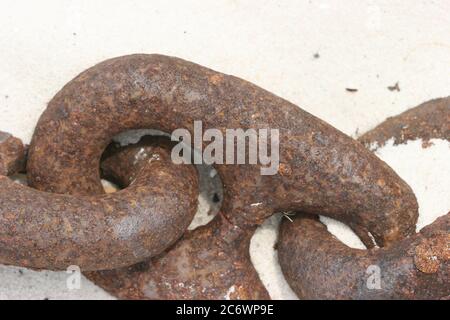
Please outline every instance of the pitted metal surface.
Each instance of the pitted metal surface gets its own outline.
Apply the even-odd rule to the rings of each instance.
[[[260,280],[250,260],[249,251],[250,240],[255,231],[255,227],[241,228],[229,222],[221,212],[209,223],[192,231],[188,231],[176,244],[158,256],[130,267],[96,272],[90,272],[85,274],[88,278],[108,292],[123,299],[269,299],[269,295]],[[164,138],[156,138],[144,137],[139,143],[121,148],[111,145],[107,150],[101,164],[103,176],[115,182],[122,187],[126,187],[136,174],[140,165],[153,157],[156,146],[170,147],[170,143]]]
[[[170,152],[162,148],[155,148],[153,152],[153,157],[140,165],[132,183],[128,188],[117,193],[88,196],[78,196],[55,194],[39,191],[16,183],[5,176],[0,176],[0,263],[23,266],[38,269],[64,270],[71,265],[77,265],[84,271],[109,269],[128,266],[160,253],[172,244],[182,235],[194,216],[197,205],[197,176],[194,166],[176,166],[170,160]],[[0,145],[0,151],[7,150],[1,157],[2,163],[6,163],[4,173],[11,174],[23,164],[24,149],[19,139],[8,136]]]
[[[417,215],[417,203],[411,189],[383,162],[354,140],[296,106],[246,81],[174,57],[138,54],[107,60],[87,70],[66,85],[49,104],[39,121],[31,144],[28,165],[28,176],[32,187],[51,192],[81,195],[102,193],[98,165],[102,153],[114,135],[129,129],[150,128],[168,132],[184,127],[193,134],[194,120],[201,120],[204,130],[214,128],[223,132],[227,129],[278,129],[280,133],[280,169],[277,175],[261,176],[261,165],[216,165],[224,186],[224,201],[222,211],[232,223],[242,227],[258,225],[275,212],[296,210],[327,215],[347,223],[360,235],[371,233],[379,243],[388,243],[413,233]],[[369,245],[370,239],[362,239]]]
[[[0,175],[5,176],[11,175],[15,173],[20,171],[24,166],[25,158],[26,153],[25,148],[21,141],[10,134],[0,131]]]
[[[291,287],[300,298],[309,299],[450,299],[450,213],[438,219],[419,233],[385,248],[366,250],[352,249],[346,246],[328,232],[325,226],[314,216],[299,213],[292,221],[284,221],[281,227],[278,248],[280,264],[283,272]],[[432,139],[445,139],[449,140],[450,98],[433,100],[407,111],[398,116],[389,119],[361,137],[361,141],[370,147],[375,143],[381,144],[394,137],[394,143],[401,143],[419,138],[425,141]]]
[[[432,224],[423,229],[420,233],[398,242],[387,248],[363,250],[349,248],[329,233],[325,226],[315,216],[304,214],[298,214],[292,218],[294,222],[284,221],[281,226],[278,253],[282,270],[287,280],[294,291],[301,299],[439,299],[450,298],[450,264],[449,260],[450,250],[450,213],[440,218]]]
[[[0,217],[5,223],[0,229],[0,262],[39,268],[60,269],[77,263],[88,277],[119,298],[131,299],[269,299],[268,294],[251,263],[248,252],[250,240],[257,226],[274,213],[285,211],[302,211],[293,224],[305,225],[312,242],[323,254],[322,259],[328,258],[328,247],[318,241],[319,225],[309,214],[323,214],[348,224],[368,246],[373,245],[371,234],[387,254],[403,251],[417,238],[412,260],[416,269],[427,275],[441,274],[447,254],[443,248],[446,238],[440,233],[449,223],[439,219],[438,235],[413,235],[418,214],[416,199],[411,189],[391,168],[356,141],[296,106],[246,81],[173,57],[139,54],[107,60],[87,70],[71,81],[52,99],[38,123],[29,151],[27,166],[29,182],[36,190],[13,184],[7,177],[0,177]],[[194,134],[194,121],[202,121],[203,130],[216,129],[225,134],[226,129],[277,129],[280,133],[280,163],[275,175],[261,175],[261,165],[215,165],[225,188],[221,212],[207,225],[185,233],[195,211],[198,191],[195,169],[190,165],[174,165],[170,158],[170,144],[158,138],[122,149],[106,148],[116,134],[132,129],[150,128],[168,132],[183,128]],[[10,153],[21,158],[19,166],[8,155],[0,159],[1,174],[8,175],[22,167],[25,150]],[[105,196],[100,180],[101,173],[126,189]],[[307,276],[316,281],[326,276],[327,264],[318,268],[309,267]],[[286,232],[284,223],[281,236],[294,242],[303,239],[304,233]],[[296,254],[303,242],[288,250],[279,247],[282,265],[290,254]],[[338,273],[345,265],[337,263],[332,274],[336,282],[340,281]],[[408,263],[403,258],[389,267],[392,272]],[[386,297],[401,295],[392,283]],[[400,289],[406,297],[415,297],[409,287]],[[350,255],[343,263],[360,257],[352,251],[344,251]],[[342,290],[342,295],[351,294],[352,284],[342,282],[350,287]],[[446,132],[445,123],[440,123],[438,132]],[[434,286],[443,291],[439,277]],[[294,288],[301,297],[309,294]],[[292,265],[292,274],[299,271]],[[420,293],[416,297],[430,297]],[[407,115],[408,121],[417,121]],[[4,144],[5,151],[11,144]]]
[[[361,136],[358,140],[364,144],[367,148],[376,148],[385,144],[388,140],[393,139],[394,144],[400,144],[411,140],[422,139],[424,147],[428,144],[430,139],[439,139],[450,140],[450,97],[446,97],[429,101],[422,104],[414,108],[408,110],[394,117],[389,118],[374,129]]]

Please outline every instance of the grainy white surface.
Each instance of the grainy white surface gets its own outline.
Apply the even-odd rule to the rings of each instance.
[[[36,121],[50,99],[69,80],[88,67],[107,58],[138,52],[174,55],[253,82],[291,101],[350,135],[366,131],[385,119],[430,99],[450,95],[450,1],[435,1],[363,1],[359,0],[333,1],[267,1],[263,0],[241,1],[117,1],[71,1],[67,0],[35,1],[1,0],[0,5],[0,130],[11,132],[26,142],[30,140]],[[83,281],[82,290],[68,292],[65,288],[66,273],[22,271],[16,268],[0,267],[0,298],[106,298],[106,293]],[[410,161],[398,162],[393,150],[381,155],[412,185],[421,204],[437,202],[432,194],[445,196],[445,190],[435,191],[443,185],[431,176],[443,165],[448,164],[447,157],[432,165],[433,159],[424,160],[413,167],[418,179],[408,179]],[[274,227],[277,218],[272,218],[256,235],[266,247],[266,264],[258,261],[262,277],[274,298],[291,296],[277,276],[276,256],[268,249],[276,234]],[[439,157],[445,148],[439,144],[424,152],[440,149],[433,154]],[[386,89],[399,82],[400,92]],[[426,190],[421,186],[422,176],[426,181]],[[357,92],[348,92],[344,88],[357,88]]]

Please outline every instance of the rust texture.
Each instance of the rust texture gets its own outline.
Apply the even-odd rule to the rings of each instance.
[[[417,204],[411,189],[384,163],[358,143],[329,125],[285,100],[241,79],[223,74],[183,60],[167,56],[138,54],[107,60],[87,70],[66,85],[52,100],[39,121],[31,144],[28,165],[28,175],[31,185],[40,190],[77,195],[102,194],[98,167],[102,153],[114,135],[129,129],[152,128],[167,132],[186,127],[193,135],[194,120],[202,120],[203,130],[214,128],[225,133],[225,129],[279,129],[281,173],[271,176],[260,176],[260,165],[216,165],[224,186],[223,214],[229,222],[242,228],[253,227],[275,212],[296,210],[327,215],[347,223],[361,236],[370,232],[380,244],[389,243],[413,233],[417,215]],[[367,237],[362,240],[368,244],[372,243]]]
[[[114,270],[92,272],[85,274],[88,278],[114,296],[124,299],[173,299],[202,300],[206,299],[223,300],[241,300],[270,299],[267,292],[251,262],[249,255],[249,243],[255,229],[243,229],[231,224],[220,213],[208,225],[200,227],[193,231],[189,231],[175,245],[166,252],[159,256],[131,267]]]
[[[423,229],[417,234],[394,244],[388,248],[362,250],[349,248],[329,233],[325,225],[320,222],[316,216],[304,214],[298,214],[293,217],[293,222],[285,220],[281,226],[278,248],[278,254],[283,273],[294,292],[302,299],[439,299],[450,298],[450,212]],[[377,286],[376,275],[380,275],[380,282]]]
[[[209,224],[188,232],[172,247],[165,252],[158,256],[130,267],[112,270],[84,273],[88,278],[107,291],[117,297],[124,299],[266,299],[270,298],[250,260],[249,253],[250,240],[256,227],[241,228],[229,222],[221,212]],[[140,164],[152,157],[156,141],[158,145],[169,145],[164,138],[156,138],[143,137],[139,143],[121,148],[111,145],[107,150],[101,164],[103,176],[113,181],[122,187],[126,187],[136,174]]]
[[[100,163],[101,177],[106,179],[112,182],[122,189],[127,188],[139,175],[142,166],[153,159],[158,158],[162,161],[167,161],[171,162],[170,156],[171,148],[175,145],[167,137],[159,136],[143,136],[138,143],[122,147],[117,143],[111,143],[104,152]],[[163,149],[164,159],[160,158],[160,153]],[[177,178],[181,179],[184,177],[180,173]],[[194,189],[198,186],[193,185]],[[179,168],[185,167],[181,165]]]
[[[180,238],[192,220],[197,207],[197,173],[193,166],[176,166],[170,160],[170,151],[155,146],[152,150],[152,156],[139,166],[128,188],[117,193],[89,196],[77,196],[46,193],[15,183],[6,176],[0,176],[0,263],[24,266],[38,269],[42,268],[54,270],[65,269],[71,265],[78,265],[83,271],[110,269],[132,265],[162,252]],[[3,163],[15,163],[14,159],[9,157],[14,153],[20,158],[24,153],[19,140],[6,136],[0,144],[0,151],[7,150],[0,157]],[[5,173],[11,174],[13,170],[8,168]]]
[[[0,175],[6,176],[11,175],[22,170],[24,166],[25,160],[25,153],[26,155],[25,147],[20,139],[14,137],[10,134],[0,131]]]
[[[394,144],[401,144],[411,140],[422,139],[425,147],[430,139],[443,139],[450,140],[450,97],[446,97],[429,101],[406,111],[394,117],[389,118],[374,129],[361,136],[358,140],[362,142],[367,147],[373,147],[374,142],[378,147],[383,146],[386,142],[392,138],[394,139]]]
[[[378,249],[360,250],[349,248],[329,233],[326,227],[314,216],[306,214],[298,214],[292,222],[286,221],[281,224],[278,247],[279,260],[283,272],[290,285],[299,297],[305,299],[450,299],[450,212],[423,229],[417,234],[395,243],[388,247]],[[394,136],[396,143],[402,143],[409,139],[429,139],[438,138],[450,140],[448,133],[449,98],[430,101],[388,120],[360,138],[368,146],[374,142],[383,143]],[[379,286],[369,285],[376,275],[377,269],[381,278]],[[404,133],[407,125],[408,134]]]

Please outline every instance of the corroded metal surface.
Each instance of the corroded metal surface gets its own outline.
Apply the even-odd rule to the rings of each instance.
[[[269,299],[269,295],[260,280],[250,260],[249,253],[250,240],[256,227],[249,227],[242,229],[226,220],[223,214],[219,213],[209,224],[188,232],[172,247],[162,254],[151,259],[130,267],[121,269],[84,273],[88,278],[104,289],[117,297],[124,299]],[[107,150],[101,164],[103,176],[115,182],[122,187],[126,187],[131,179],[135,176],[140,164],[152,157],[156,145],[168,145],[167,140],[163,138],[154,138],[144,137],[139,143],[121,148],[111,145]]]
[[[14,137],[10,134],[0,131],[0,175],[6,176],[11,175],[19,171],[23,168],[25,160],[25,148],[20,139]]]
[[[153,159],[158,158],[162,161],[171,162],[170,155],[170,151],[174,144],[167,137],[157,136],[145,136],[140,139],[139,143],[129,145],[122,147],[116,143],[111,143],[103,154],[100,163],[101,177],[107,179],[122,188],[128,187],[139,175],[142,166]],[[163,149],[164,158],[160,158],[160,153]],[[182,180],[183,176],[181,172],[177,178]],[[198,188],[194,184],[193,189]],[[177,166],[182,169],[184,166]]]
[[[299,214],[294,217],[292,222],[286,220],[282,223],[278,248],[278,254],[283,273],[293,290],[301,299],[439,299],[450,298],[450,213],[423,229],[420,233],[398,242],[387,248],[364,250],[352,249],[346,246],[328,232],[326,226],[321,223],[315,215]],[[377,275],[381,276],[378,287],[377,283]]]
[[[129,188],[113,194],[89,196],[76,196],[52,194],[32,189],[15,183],[6,176],[0,176],[0,263],[34,268],[57,269],[65,269],[71,265],[77,265],[84,271],[117,268],[131,265],[158,254],[168,247],[183,234],[194,216],[197,205],[197,175],[194,166],[176,166],[170,160],[170,151],[155,146],[152,150],[152,156],[136,168],[137,172]],[[16,163],[10,156],[14,154],[19,158],[25,155],[17,140],[7,136],[0,144],[0,153],[4,150],[5,143],[13,145],[15,148],[5,147],[7,152],[1,154],[2,163]],[[11,174],[15,166],[6,165],[5,173]]]
[[[285,221],[281,225],[278,248],[279,259],[282,270],[292,288],[300,298],[310,299],[450,299],[450,212],[413,236],[393,244],[387,248],[364,250],[352,249],[346,246],[328,232],[326,228],[316,217],[306,214],[298,214],[293,222]],[[419,138],[426,140],[437,138],[450,140],[448,122],[450,109],[449,98],[430,101],[388,120],[361,137],[361,141],[369,146],[376,142],[381,145],[392,137],[399,143]],[[379,272],[380,280],[379,287],[374,287],[369,283],[378,275],[372,272]]]
[[[231,224],[220,213],[209,224],[190,231],[171,248],[166,252],[159,256],[131,267],[116,270],[93,272],[85,274],[92,281],[115,296],[124,299],[194,299],[237,300],[271,299],[260,280],[250,260],[249,253],[250,239],[255,229],[243,229]]]
[[[417,203],[411,190],[389,167],[354,140],[294,105],[246,81],[214,71],[180,59],[158,55],[145,55],[141,54],[115,58],[96,65],[81,74],[65,86],[53,99],[39,121],[30,148],[28,174],[31,185],[41,190],[79,195],[102,193],[98,165],[102,153],[113,135],[128,129],[151,128],[169,132],[179,128],[186,128],[193,134],[194,120],[202,120],[204,130],[212,128],[221,130],[237,128],[248,129],[278,129],[280,133],[280,173],[272,176],[260,176],[260,165],[218,165],[217,169],[224,184],[224,201],[222,211],[229,222],[242,228],[258,225],[274,212],[296,210],[327,215],[347,223],[361,236],[370,232],[380,244],[388,243],[413,233],[417,216]],[[371,245],[370,239],[366,237],[362,240]]]
[[[395,144],[399,144],[404,143],[410,140],[422,139],[425,147],[430,139],[445,139],[450,141],[450,97],[429,101],[406,111],[397,116],[388,119],[374,129],[361,136],[358,140],[368,147],[375,147],[383,146],[389,139],[393,139]]]

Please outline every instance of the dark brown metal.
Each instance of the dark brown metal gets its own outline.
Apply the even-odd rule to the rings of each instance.
[[[124,299],[266,299],[270,298],[250,260],[249,253],[250,240],[255,230],[255,226],[242,229],[226,220],[224,214],[220,213],[209,224],[188,232],[172,247],[160,255],[149,260],[127,268],[97,272],[84,273],[88,278],[107,291],[117,297]],[[139,143],[121,148],[111,145],[107,150],[101,164],[103,176],[113,181],[122,187],[126,187],[136,174],[141,162],[146,162],[152,155],[157,144],[168,145],[167,140],[163,138],[143,137]]]
[[[117,143],[111,143],[104,152],[100,163],[101,177],[112,182],[122,189],[127,188],[139,175],[142,166],[154,158],[158,158],[161,149],[164,149],[164,161],[171,162],[170,157],[171,148],[175,145],[169,138],[162,136],[143,136],[138,143],[129,145],[122,147]],[[182,180],[182,175],[177,177]],[[181,168],[185,166],[178,166]]]
[[[293,218],[293,222],[284,221],[281,226],[278,247],[278,254],[281,267],[290,285],[299,297],[306,299],[450,299],[450,212],[417,234],[385,248],[366,250],[351,249],[330,234],[325,227],[315,216],[300,214]],[[396,144],[419,138],[426,140],[437,138],[450,140],[449,130],[450,108],[450,98],[430,101],[388,120],[361,137],[361,141],[369,146],[376,142],[382,145],[393,136]],[[370,282],[378,271],[381,278],[380,287],[373,287]]]
[[[225,135],[225,129],[278,129],[280,133],[280,173],[272,176],[260,176],[261,165],[216,165],[224,186],[224,200],[222,211],[229,222],[242,228],[257,226],[274,212],[296,210],[327,215],[346,222],[361,236],[370,231],[379,244],[391,242],[413,233],[417,215],[417,204],[411,189],[389,167],[354,140],[294,105],[246,81],[214,71],[180,59],[158,55],[139,54],[112,59],[101,63],[85,71],[65,86],[50,103],[38,123],[30,148],[28,175],[32,186],[45,191],[82,195],[102,193],[98,167],[101,155],[113,136],[127,129],[151,128],[169,132],[179,128],[186,128],[193,134],[194,120],[202,120],[203,129],[220,129]],[[366,244],[373,243],[365,237]]]
[[[239,300],[270,299],[267,292],[251,262],[249,255],[249,244],[255,229],[241,229],[227,221],[220,212],[209,224],[190,231],[171,248],[166,252],[159,256],[131,267],[116,270],[93,272],[85,274],[88,278],[114,296],[124,299],[190,299]]]
[[[302,299],[439,299],[450,298],[450,212],[415,235],[394,244],[388,248],[361,250],[349,248],[329,233],[325,225],[320,222],[317,217],[305,214],[299,214],[293,217],[293,222],[285,220],[282,224],[278,246],[278,254],[281,267],[286,278],[294,292]],[[378,286],[376,277],[380,276]]]
[[[450,97],[432,100],[424,103],[414,108],[408,110],[394,117],[389,118],[374,129],[361,136],[358,140],[362,142],[367,147],[381,147],[390,139],[394,138],[394,144],[401,144],[411,140],[422,139],[425,147],[430,139],[445,139],[450,141]]]
[[[156,146],[147,161],[141,162],[129,187],[117,193],[92,196],[76,196],[52,194],[32,189],[15,183],[6,176],[0,176],[0,263],[34,268],[57,269],[65,269],[71,265],[78,265],[83,271],[118,268],[131,265],[158,254],[171,245],[184,233],[196,212],[198,191],[196,169],[192,166],[177,166],[170,161],[170,151]],[[21,163],[24,153],[20,140],[2,134],[0,142],[0,154],[2,173],[11,174],[21,167],[15,163]]]

